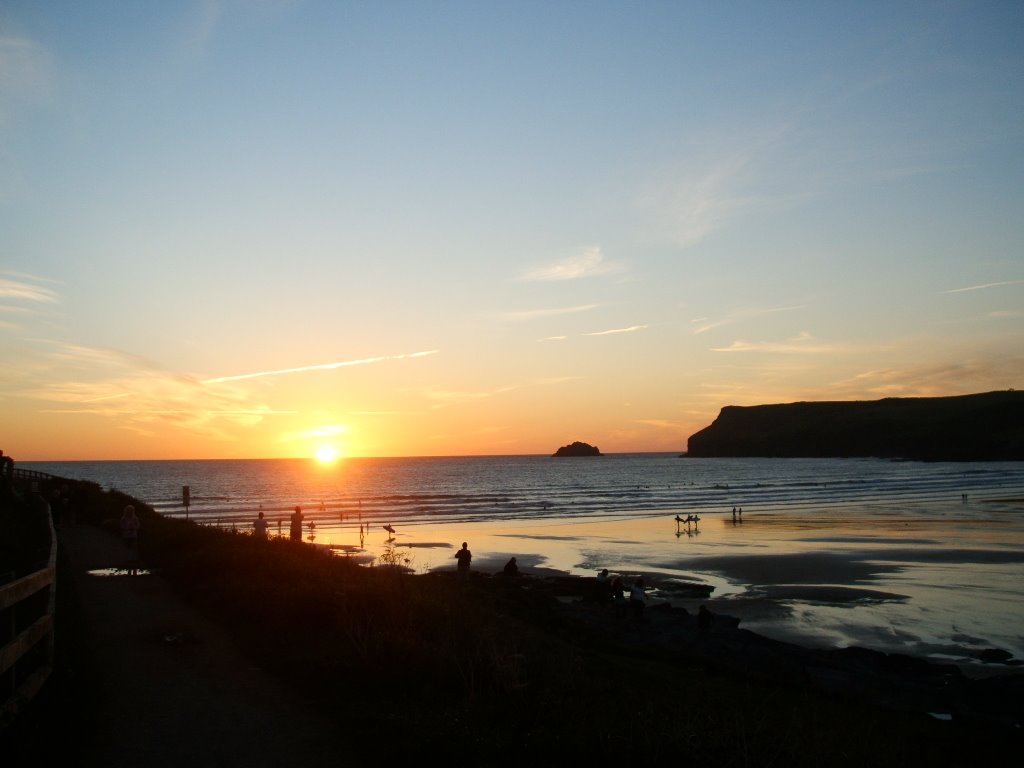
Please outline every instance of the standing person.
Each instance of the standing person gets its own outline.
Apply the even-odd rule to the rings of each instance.
[[[631,606],[633,617],[638,621],[642,620],[646,601],[646,596],[644,586],[644,581],[642,577],[638,577],[631,588],[629,601]]]
[[[138,554],[138,537],[141,523],[135,512],[134,505],[125,505],[120,521],[120,528],[122,540],[126,550],[127,568],[129,575],[133,576],[137,574]]]
[[[468,574],[472,557],[472,553],[468,548],[467,542],[462,542],[462,548],[454,555],[458,562],[457,568],[459,573],[463,575]]]
[[[4,451],[0,450],[0,491],[5,496],[12,492],[14,464],[13,460],[10,456],[4,455]]]
[[[264,512],[260,511],[257,519],[254,523],[254,533],[257,538],[266,540],[268,532],[268,521],[265,519]]]
[[[290,520],[290,539],[294,541],[302,541],[302,524],[304,517],[300,506],[296,506]]]
[[[607,603],[612,597],[609,579],[609,573],[607,568],[600,570],[596,578],[596,598],[599,603]]]
[[[620,618],[624,616],[626,608],[626,602],[624,594],[625,586],[620,576],[615,576],[612,581],[610,586],[613,604],[615,608],[616,615]]]
[[[699,608],[697,620],[698,630],[701,635],[705,635],[709,632],[714,622],[714,616],[709,610],[706,605],[702,604]]]

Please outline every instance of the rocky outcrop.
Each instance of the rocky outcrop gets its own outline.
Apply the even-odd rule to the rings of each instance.
[[[576,441],[568,445],[560,447],[552,456],[556,457],[602,456],[598,448],[583,442]]]
[[[871,457],[942,461],[1024,460],[1024,393],[1010,390],[962,396],[929,398],[889,398],[873,401],[827,402],[802,402],[744,407],[724,406],[716,420],[709,426],[688,438],[688,457]]]

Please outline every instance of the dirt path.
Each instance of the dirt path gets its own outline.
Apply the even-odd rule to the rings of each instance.
[[[89,649],[76,649],[80,665],[89,665],[88,676],[95,697],[78,704],[91,729],[88,752],[74,763],[112,767],[131,766],[313,766],[343,763],[344,733],[246,659],[223,631],[180,600],[161,577],[151,574],[131,576],[115,569],[125,564],[120,542],[105,531],[88,525],[61,529],[58,537],[72,578],[68,587],[76,592],[77,611],[89,638]]]

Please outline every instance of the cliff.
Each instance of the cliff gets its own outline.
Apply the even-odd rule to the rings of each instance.
[[[873,457],[944,461],[1024,460],[1024,393],[1010,390],[961,396],[928,398],[889,398],[873,401],[827,402],[803,402],[745,407],[727,405],[712,424],[688,438],[688,457]]]

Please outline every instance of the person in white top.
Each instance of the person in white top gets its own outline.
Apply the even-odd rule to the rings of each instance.
[[[644,581],[642,577],[638,577],[632,586],[630,592],[630,603],[634,618],[638,620],[642,619],[646,601],[646,596],[644,586]]]
[[[138,561],[138,539],[141,522],[136,513],[133,505],[125,505],[120,522],[121,537],[127,551],[127,568],[129,575],[136,576]]]

